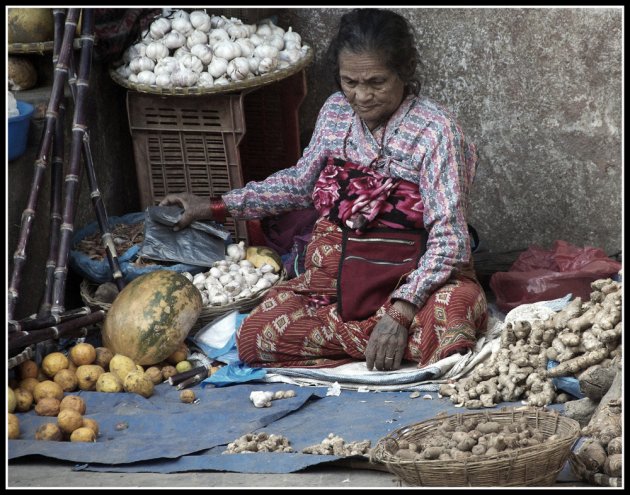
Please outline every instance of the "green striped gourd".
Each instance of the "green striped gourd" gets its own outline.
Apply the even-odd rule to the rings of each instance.
[[[186,277],[172,270],[157,270],[138,277],[132,281],[118,294],[106,316],[102,330],[103,345],[113,352],[125,355],[139,365],[152,365],[162,361],[175,351],[184,340],[195,323],[202,309],[202,300],[199,291]]]

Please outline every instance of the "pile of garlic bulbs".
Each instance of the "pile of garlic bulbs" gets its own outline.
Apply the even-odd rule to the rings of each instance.
[[[286,31],[269,20],[258,24],[247,24],[236,18],[209,14],[204,10],[196,10],[189,13],[184,10],[174,10],[155,19],[141,37],[141,41],[130,46],[124,53],[122,59],[123,64],[116,69],[118,75],[132,83],[154,86],[162,88],[185,87],[196,87],[209,88],[219,85],[226,85],[289,67],[295,64],[306,55],[308,47],[302,45],[301,36],[290,28]]]
[[[203,306],[221,306],[253,298],[268,289],[280,279],[280,275],[275,273],[276,268],[269,264],[263,264],[257,268],[253,263],[246,259],[243,241],[242,243],[229,245],[225,259],[214,262],[212,267],[206,272],[192,275],[188,272],[181,273],[191,281],[200,292],[202,298]]]

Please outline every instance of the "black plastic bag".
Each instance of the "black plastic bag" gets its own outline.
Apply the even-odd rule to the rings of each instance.
[[[188,227],[174,232],[173,227],[179,219],[184,210],[177,206],[150,206],[145,211],[145,220],[144,241],[139,252],[139,256],[161,261],[178,262],[198,266],[211,267],[215,261],[225,259],[226,245],[231,243],[231,234],[221,226],[212,221],[194,221]]]

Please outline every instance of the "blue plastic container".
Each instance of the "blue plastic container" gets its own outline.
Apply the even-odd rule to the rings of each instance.
[[[8,158],[10,161],[15,159],[22,155],[25,151],[28,137],[30,121],[34,111],[34,106],[24,101],[17,100],[17,107],[20,115],[9,117],[8,141]]]

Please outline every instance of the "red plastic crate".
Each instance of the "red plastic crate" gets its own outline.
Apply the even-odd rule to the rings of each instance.
[[[275,171],[294,165],[301,155],[299,120],[298,111],[306,95],[306,82],[305,75],[303,71],[273,84],[268,85],[246,95],[244,108],[247,131],[242,140],[239,147],[245,183],[254,180],[262,180]]]
[[[188,192],[204,197],[219,196],[252,180],[261,180],[276,171],[296,163],[300,155],[298,110],[306,94],[305,72],[301,71],[285,79],[260,88],[237,93],[187,96],[159,95],[131,91],[127,92],[127,107],[142,210],[157,203],[169,193]],[[248,230],[253,234],[259,230],[253,222],[235,221],[229,218],[225,225],[235,239],[249,241]]]

